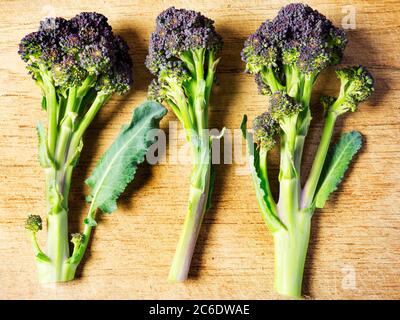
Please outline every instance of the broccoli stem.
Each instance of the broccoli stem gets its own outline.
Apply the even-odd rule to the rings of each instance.
[[[71,140],[71,146],[69,151],[69,155],[73,155],[73,151],[77,148],[86,130],[89,126],[98,112],[104,104],[108,101],[112,94],[102,92],[98,92],[95,99],[89,109],[83,117]]]
[[[195,164],[192,173],[192,180],[190,189],[189,204],[188,212],[185,219],[183,229],[176,250],[171,267],[168,279],[175,282],[179,281],[183,281],[187,279],[192,258],[198,236],[206,209],[209,195],[210,185],[211,162],[209,143],[207,145],[201,144],[203,146],[199,150],[196,159],[201,162]],[[207,154],[206,159],[203,154]]]
[[[301,193],[300,176],[300,169],[305,137],[307,134],[311,118],[309,109],[312,89],[317,75],[313,74],[302,75],[292,69],[291,76],[291,80],[287,87],[291,88],[290,95],[303,104],[303,109],[297,119],[297,124],[293,124],[286,126],[291,130],[287,130],[289,134],[282,134],[281,145],[280,198],[278,204],[278,215],[286,227],[279,229],[273,233],[275,252],[275,290],[281,295],[297,299],[301,297],[302,281],[310,234],[312,213],[308,210],[302,210],[299,197]]]
[[[322,170],[327,154],[332,136],[333,135],[334,127],[337,117],[336,113],[332,111],[328,111],[325,118],[325,122],[322,135],[312,166],[309,176],[304,186],[301,199],[301,208],[309,208],[312,204],[315,193]]]
[[[210,195],[211,171],[212,167],[211,160],[211,147],[208,129],[208,106],[210,93],[214,80],[216,67],[220,59],[215,60],[215,54],[213,50],[207,50],[203,48],[199,48],[181,55],[182,59],[186,64],[192,75],[192,80],[187,85],[185,93],[180,87],[175,84],[170,84],[171,98],[173,101],[172,108],[175,112],[185,128],[187,139],[191,144],[194,163],[192,171],[188,212],[186,216],[182,232],[178,243],[169,274],[169,281],[183,281],[187,279],[191,261],[202,222],[209,200]]]
[[[41,71],[40,73],[43,84],[42,87],[44,91],[44,95],[46,100],[46,106],[48,114],[48,149],[51,156],[54,157],[55,152],[57,135],[58,115],[58,105],[56,91],[52,77],[46,69],[46,67],[40,64],[39,67]]]
[[[291,154],[286,142],[282,150],[282,170],[280,182],[280,198],[278,204],[278,215],[287,228],[280,228],[273,233],[275,249],[275,290],[281,295],[297,299],[301,297],[301,292],[303,273],[307,251],[310,233],[311,215],[310,215],[299,210],[300,179],[297,170],[293,169],[293,165],[291,162]]]
[[[60,191],[64,182],[60,181],[57,177],[59,175],[58,171],[53,168],[47,168],[45,172],[46,178],[46,199],[48,208],[47,225],[48,234],[47,239],[47,256],[51,261],[44,261],[40,259],[37,259],[38,272],[40,282],[52,282],[67,281],[63,277],[63,270],[64,262],[68,259],[69,255],[68,226],[68,209],[66,205],[67,201],[64,201],[63,197],[60,193]]]
[[[278,204],[278,215],[287,228],[281,228],[273,233],[275,252],[275,290],[281,295],[297,299],[301,298],[301,291],[304,268],[309,242],[311,226],[311,212],[307,210],[302,210],[299,197],[301,193],[300,178],[300,169],[305,137],[307,134],[311,118],[309,108],[312,89],[316,75],[304,75],[302,82],[296,80],[296,84],[290,84],[292,90],[291,94],[300,102],[302,103],[304,108],[297,119],[298,125],[287,126],[291,129],[290,133],[296,132],[296,134],[282,135],[281,160],[280,187],[280,198]],[[291,79],[298,79],[297,75]]]
[[[293,215],[295,219],[291,223],[287,225],[288,229],[280,229],[273,234],[275,253],[275,273],[274,282],[275,290],[281,295],[296,299],[301,298],[301,291],[304,268],[308,247],[310,234],[311,220],[311,215],[307,213],[299,211],[295,211]]]
[[[264,82],[268,84],[271,89],[272,93],[274,93],[278,91],[283,91],[285,88],[280,82],[278,78],[277,78],[273,69],[271,68],[264,68],[261,72],[261,76]]]
[[[65,151],[67,148],[71,131],[62,131],[69,134],[62,134],[58,135],[57,146],[57,156],[55,160],[57,168],[48,168],[45,170],[46,180],[46,196],[48,209],[47,226],[48,231],[47,240],[47,255],[51,261],[45,261],[37,260],[39,275],[39,281],[44,282],[56,282],[72,280],[74,277],[70,274],[66,277],[65,270],[65,263],[69,257],[68,219],[68,199],[71,177],[73,169],[71,165],[66,166],[65,161],[67,157]],[[64,149],[64,152],[59,151]]]
[[[85,223],[83,234],[83,239],[79,246],[75,248],[70,258],[66,262],[64,266],[64,277],[71,277],[72,280],[75,276],[75,273],[78,266],[82,260],[84,256],[90,240],[91,234],[93,227],[91,224]],[[96,211],[91,206],[88,212],[87,219],[93,219],[94,221]]]
[[[76,112],[80,107],[83,98],[90,88],[90,83],[88,80],[83,87],[73,87],[69,90],[68,95],[65,114],[60,124],[56,126],[56,133],[53,127],[49,127],[50,132],[49,136],[56,137],[55,143],[54,166],[45,169],[46,179],[46,196],[48,211],[48,218],[47,256],[50,260],[37,259],[40,282],[55,282],[68,281],[74,279],[77,266],[81,260],[90,235],[90,229],[84,246],[81,246],[83,251],[78,260],[74,258],[74,263],[70,263],[68,228],[68,200],[72,173],[77,159],[80,153],[80,144],[84,133],[101,107],[109,98],[111,94],[99,93],[77,127],[75,126]],[[55,108],[47,98],[46,104],[49,112]]]

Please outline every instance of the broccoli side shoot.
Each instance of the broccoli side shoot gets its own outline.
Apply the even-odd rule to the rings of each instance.
[[[171,7],[160,14],[156,20],[156,28],[151,36],[148,55],[146,59],[146,66],[155,77],[149,88],[149,98],[157,101],[164,102],[171,108],[186,130],[186,138],[190,144],[194,162],[192,174],[189,204],[189,211],[171,268],[169,279],[173,281],[181,281],[187,278],[191,259],[205,210],[210,197],[212,169],[211,164],[211,142],[208,132],[208,112],[210,96],[215,77],[216,68],[219,61],[218,56],[223,44],[221,36],[216,32],[213,21],[198,12]]]
[[[361,135],[356,132],[344,134],[335,148],[330,159],[327,155],[335,123],[337,117],[348,111],[355,111],[358,105],[369,97],[373,91],[374,83],[372,75],[363,66],[342,68],[335,72],[341,83],[338,98],[325,96],[320,99],[325,113],[325,124],[313,164],[305,184],[301,186],[301,166],[304,143],[312,117],[310,107],[312,91],[319,74],[329,66],[340,64],[347,41],[344,31],[336,27],[324,15],[304,4],[295,3],[283,7],[274,19],[265,21],[246,41],[242,53],[242,58],[246,65],[246,72],[254,75],[260,93],[269,97],[269,110],[255,118],[253,126],[253,140],[248,138],[245,128],[247,116],[243,120],[242,129],[248,143],[253,179],[259,206],[266,224],[273,234],[275,246],[275,289],[280,294],[297,298],[301,296],[302,278],[309,239],[312,214],[316,208],[322,208],[330,194],[337,188],[351,160],[362,145]],[[279,199],[276,203],[270,191],[267,168],[268,153],[274,146],[279,139],[280,155],[279,186]],[[256,148],[250,149],[254,140]]]
[[[132,63],[126,42],[120,37],[114,34],[104,15],[93,12],[83,12],[69,20],[62,18],[47,18],[40,22],[38,30],[23,37],[20,43],[18,52],[31,76],[42,92],[42,107],[47,113],[47,129],[39,122],[37,129],[39,140],[39,159],[46,176],[46,199],[48,210],[48,242],[46,254],[40,250],[34,238],[35,253],[40,253],[41,259],[37,259],[40,280],[46,282],[66,281],[73,279],[76,267],[72,268],[67,262],[69,257],[68,224],[67,220],[68,210],[68,199],[73,169],[77,163],[83,146],[83,137],[86,130],[100,109],[114,93],[121,95],[130,90],[132,83]],[[34,236],[41,227],[39,216],[29,216],[27,226]],[[73,236],[74,245],[77,237]],[[81,242],[89,240],[81,238]]]

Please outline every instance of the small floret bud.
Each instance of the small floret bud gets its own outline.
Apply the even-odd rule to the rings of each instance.
[[[26,229],[31,231],[35,233],[42,229],[42,220],[40,216],[38,215],[29,215],[26,221],[25,228]]]
[[[258,146],[258,147],[267,151],[271,150],[276,144],[275,137],[278,132],[279,128],[278,127],[278,123],[272,118],[270,113],[266,112],[256,117],[253,121],[253,133],[254,141]]]
[[[296,103],[292,97],[291,97],[285,92],[278,91],[271,95],[270,100],[270,112],[272,117],[277,121],[281,121],[292,116],[297,115],[301,110],[302,112],[303,107],[301,103]]]

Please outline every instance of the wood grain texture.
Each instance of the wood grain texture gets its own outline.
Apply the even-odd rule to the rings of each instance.
[[[159,299],[163,298],[214,299],[258,299],[277,298],[273,292],[273,251],[272,240],[261,220],[250,176],[240,174],[241,165],[219,165],[212,208],[206,215],[194,257],[190,280],[183,284],[169,284],[166,279],[187,206],[189,165],[164,164],[141,167],[135,181],[124,194],[116,213],[102,217],[77,280],[66,284],[42,287],[37,283],[31,245],[23,228],[27,213],[44,214],[44,196],[43,173],[37,162],[37,144],[34,126],[44,115],[40,109],[40,93],[28,75],[17,54],[17,46],[22,36],[36,29],[41,18],[50,13],[59,16],[70,17],[81,11],[97,11],[105,14],[116,32],[124,37],[130,45],[134,63],[135,87],[127,96],[112,99],[101,112],[87,133],[81,161],[75,171],[70,200],[70,229],[77,232],[81,227],[85,210],[83,182],[99,157],[116,135],[121,125],[130,119],[132,108],[143,100],[151,77],[143,65],[149,38],[157,13],[171,5],[186,7],[186,1],[49,1],[2,1],[0,5],[0,257],[0,298],[95,299]],[[367,1],[350,1],[356,9],[356,30],[349,31],[350,41],[345,53],[344,64],[365,64],[376,77],[376,93],[359,111],[340,120],[336,130],[335,139],[341,131],[358,130],[363,133],[365,145],[341,187],[330,200],[325,209],[317,212],[313,220],[312,236],[305,274],[305,293],[313,298],[336,299],[400,299],[400,199],[399,195],[400,77],[400,11],[397,0]],[[265,97],[259,96],[252,77],[244,74],[240,54],[244,39],[266,18],[272,18],[286,1],[249,1],[220,0],[216,1],[192,1],[190,7],[214,19],[225,41],[219,72],[220,83],[212,96],[211,127],[238,128],[243,114],[247,113],[251,119],[265,108]],[[322,124],[320,111],[315,113],[305,151],[304,172],[309,170]],[[339,24],[343,16],[342,9],[349,1],[310,1],[308,3]],[[338,87],[334,77],[322,75],[315,90],[313,109],[318,110],[317,99],[322,93],[333,94]],[[162,127],[167,128],[174,115],[170,113],[162,123]],[[275,155],[272,166],[273,173],[277,173],[277,159]],[[44,241],[45,233],[41,232],[39,240]]]

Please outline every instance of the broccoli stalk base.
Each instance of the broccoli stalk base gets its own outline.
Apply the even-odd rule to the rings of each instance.
[[[198,48],[181,54],[181,57],[191,74],[191,79],[182,83],[177,82],[178,79],[166,78],[164,89],[168,92],[166,101],[171,107],[185,129],[187,142],[191,145],[192,156],[194,163],[192,171],[188,211],[170,270],[168,279],[174,282],[187,280],[191,261],[202,222],[209,203],[212,165],[211,160],[211,139],[208,130],[208,112],[209,100],[217,65],[220,59],[215,59],[215,51]]]
[[[287,83],[287,94],[303,105],[303,109],[299,114],[288,117],[279,123],[281,128],[280,170],[279,177],[280,186],[279,201],[275,207],[268,184],[268,176],[266,170],[267,156],[265,151],[260,150],[260,168],[266,184],[263,188],[266,192],[268,202],[272,204],[270,211],[267,215],[272,216],[277,216],[282,224],[277,227],[265,220],[267,225],[272,232],[274,241],[275,267],[274,288],[277,293],[287,298],[300,299],[302,290],[302,282],[310,235],[312,208],[301,206],[302,199],[300,176],[301,162],[305,138],[307,134],[311,119],[311,115],[309,107],[313,85],[317,77],[317,73],[304,74],[294,65],[285,67],[285,71]],[[263,78],[273,91],[286,89],[279,85],[279,81],[275,77]],[[258,201],[264,202],[263,198]]]
[[[189,198],[189,208],[184,223],[183,228],[176,250],[170,270],[168,280],[172,282],[179,282],[184,281],[187,279],[193,254],[201,227],[204,215],[206,211],[210,191],[211,163],[209,159],[207,163],[201,163],[193,168],[192,179]],[[205,152],[209,153],[211,151],[208,150]]]
[[[64,178],[58,181],[57,176],[66,177],[57,170],[50,169],[46,169],[46,195],[48,208],[47,225],[47,247],[46,254],[49,260],[37,259],[38,277],[40,282],[44,283],[53,282],[61,282],[71,280],[75,277],[69,270],[69,266],[65,263],[69,257],[68,219],[68,210],[67,203],[59,191],[69,189],[69,179]]]
[[[277,207],[278,216],[286,228],[280,228],[273,233],[275,252],[275,291],[285,297],[296,299],[301,298],[303,272],[306,258],[310,234],[311,215],[305,211],[301,211],[299,206],[300,186],[299,170],[296,168],[295,159],[302,156],[296,153],[301,152],[302,148],[297,148],[296,142],[299,142],[299,137],[294,134],[291,138],[290,135],[283,135],[283,144],[281,150],[280,191],[280,198]]]
[[[280,230],[274,233],[273,234],[275,254],[275,268],[274,287],[276,292],[281,295],[290,298],[297,299],[301,299],[303,272],[309,243],[311,220],[311,215],[300,212],[296,212],[292,215],[295,216],[295,226],[288,228],[288,230]]]

